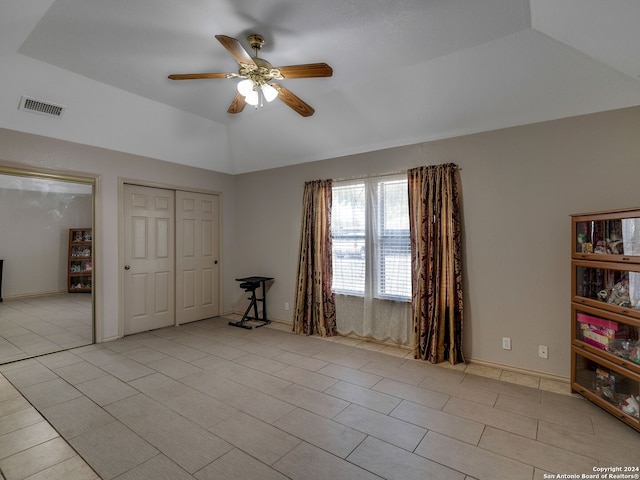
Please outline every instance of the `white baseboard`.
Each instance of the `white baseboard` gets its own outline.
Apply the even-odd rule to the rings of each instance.
[[[3,296],[3,300],[18,300],[32,298],[36,298],[48,296],[59,295],[69,293],[65,290],[62,291],[53,291],[45,292],[31,293],[11,295],[8,296],[6,295]]]
[[[467,363],[489,367],[522,374],[565,383],[570,383],[570,378],[538,371],[521,368],[478,359],[472,358],[466,358]]]
[[[105,343],[122,339],[123,337],[114,336],[114,337],[104,338],[99,342],[95,342],[98,343]]]

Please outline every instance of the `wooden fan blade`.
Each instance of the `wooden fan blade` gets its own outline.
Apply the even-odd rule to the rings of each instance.
[[[272,86],[278,90],[278,97],[281,100],[291,108],[304,117],[310,116],[314,114],[315,110],[297,96],[283,86],[279,84],[272,84]]]
[[[176,80],[203,79],[226,78],[235,74],[219,73],[194,73],[192,74],[172,74],[168,76],[169,79]]]
[[[251,57],[242,46],[238,40],[224,35],[215,35],[216,39],[231,53],[238,63],[254,65],[255,63]]]
[[[227,112],[233,114],[242,112],[246,104],[245,99],[245,97],[239,93],[237,93],[231,104],[228,109]]]
[[[311,64],[306,64],[278,67],[283,77],[287,79],[292,78],[302,78],[325,77],[331,77],[333,73],[332,67],[325,63],[315,63]]]

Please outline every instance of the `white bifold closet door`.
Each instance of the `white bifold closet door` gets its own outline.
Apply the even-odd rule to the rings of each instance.
[[[191,192],[177,191],[176,197],[176,323],[181,324],[219,315],[218,209],[218,196]]]
[[[195,321],[219,315],[219,196],[212,195],[124,184],[124,335]]]
[[[175,321],[175,222],[175,191],[124,184],[124,193],[124,331],[126,335],[173,325]]]

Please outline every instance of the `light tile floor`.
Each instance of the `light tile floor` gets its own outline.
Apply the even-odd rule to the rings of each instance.
[[[546,390],[542,380],[473,365],[444,368],[408,358],[407,350],[357,342],[347,338],[324,339],[294,335],[273,325],[249,331],[229,326],[222,317],[135,335],[101,345],[92,345],[0,366],[0,392],[0,468],[7,479],[121,480],[300,479],[436,479],[483,480],[552,478],[544,474],[593,474],[598,466],[640,466],[640,434],[582,398],[568,393],[568,384],[560,384],[563,394]]]
[[[91,293],[71,293],[16,299],[5,299],[0,304],[0,363],[5,363],[93,343],[93,326]]]

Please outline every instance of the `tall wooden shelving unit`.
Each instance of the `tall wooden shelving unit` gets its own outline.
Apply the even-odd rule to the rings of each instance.
[[[68,293],[92,292],[93,253],[92,228],[74,228],[69,230],[69,239],[68,260],[67,275]]]
[[[640,339],[640,208],[578,215],[572,215],[572,293],[571,388],[640,432]]]

